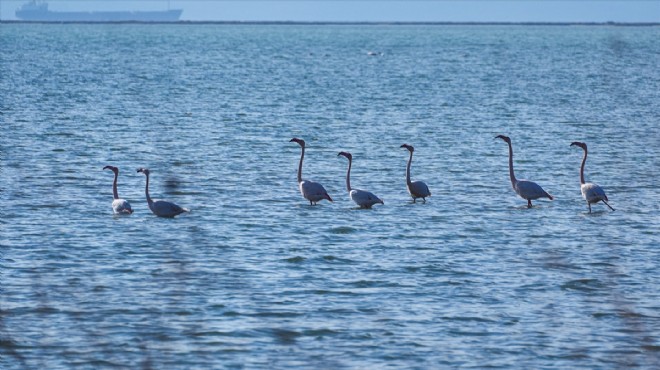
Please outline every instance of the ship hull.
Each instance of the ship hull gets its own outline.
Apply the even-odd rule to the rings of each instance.
[[[182,13],[182,9],[158,11],[107,11],[85,12],[66,12],[23,10],[17,10],[16,13],[17,18],[27,21],[50,22],[173,22],[178,21]]]

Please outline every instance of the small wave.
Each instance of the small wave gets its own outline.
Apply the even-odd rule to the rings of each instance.
[[[641,348],[646,351],[656,352],[660,352],[660,345],[642,345]]]
[[[332,290],[316,289],[318,290],[307,291],[303,293],[309,293],[319,295],[356,295],[357,293],[350,291]]]
[[[196,332],[190,333],[191,336],[196,337],[233,337],[237,336],[235,332],[212,331],[202,331],[200,332]]]
[[[348,284],[356,288],[369,288],[373,287],[382,286],[382,283],[378,281],[361,280],[354,282]]]
[[[293,330],[283,329],[269,329],[270,333],[274,338],[278,342],[282,344],[294,344],[298,337],[302,336],[301,333]]]
[[[444,320],[454,321],[465,322],[478,322],[491,323],[495,323],[498,321],[490,319],[481,317],[463,316],[455,316],[451,317],[449,316],[445,316],[441,318]]]
[[[39,205],[35,205],[30,208],[32,209],[50,209],[63,208],[64,206],[64,204],[43,204]]]
[[[328,262],[337,263],[343,263],[347,264],[354,263],[355,261],[348,259],[347,259],[336,257],[332,255],[327,255],[322,257],[323,260]]]
[[[259,312],[248,315],[249,316],[255,317],[282,318],[290,318],[303,316],[303,314],[295,312],[287,311],[270,311],[268,312]]]
[[[599,289],[603,288],[603,284],[595,279],[575,279],[577,280],[572,280],[565,283],[561,285],[561,290],[570,290],[583,291],[587,292],[599,290]]]
[[[343,227],[335,227],[330,229],[330,233],[335,234],[350,234],[358,231],[358,229],[351,227],[345,226],[341,226]]]
[[[14,341],[10,339],[4,338],[6,339],[0,339],[0,349],[4,348],[5,349],[13,349],[21,347]]]
[[[463,336],[485,336],[494,335],[498,333],[493,333],[485,331],[478,332],[476,331],[453,330],[450,330],[449,333],[455,335],[462,337]]]
[[[306,260],[305,258],[300,256],[295,256],[297,257],[293,257],[285,259],[284,260],[285,262],[292,263],[300,263],[305,261]]]
[[[309,330],[302,331],[302,335],[307,336],[314,337],[318,339],[323,337],[330,336],[338,334],[340,334],[340,332],[334,330],[328,329],[313,329]]]

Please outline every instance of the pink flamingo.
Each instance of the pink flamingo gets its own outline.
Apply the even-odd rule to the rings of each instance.
[[[382,200],[372,193],[364,190],[352,188],[350,184],[350,175],[352,164],[352,154],[347,152],[340,152],[337,156],[343,156],[347,158],[349,162],[346,178],[346,185],[348,193],[351,198],[359,207],[369,209],[374,205],[378,203],[383,204],[385,203]]]
[[[289,141],[291,142],[295,142],[300,145],[302,150],[299,165],[297,179],[302,196],[310,202],[310,205],[315,205],[319,201],[325,199],[331,202],[334,202],[323,186],[319,183],[307,180],[302,180],[302,170],[303,162],[305,151],[305,140],[294,138]]]
[[[149,192],[149,177],[150,173],[149,169],[145,168],[140,168],[136,171],[143,173],[146,177],[146,181],[145,192],[149,208],[156,215],[160,217],[167,217],[171,218],[182,213],[186,212],[190,212],[190,210],[181,207],[171,202],[163,200],[154,200],[150,197]]]
[[[510,178],[514,191],[522,198],[528,200],[528,208],[532,208],[532,200],[544,197],[553,200],[553,196],[548,193],[540,186],[534,182],[526,180],[517,180],[514,174],[513,163],[513,153],[511,139],[507,136],[499,135],[495,138],[500,138],[508,144],[509,148],[509,168]]]
[[[109,169],[114,172],[113,191],[113,196],[112,209],[115,214],[132,214],[133,211],[129,202],[124,199],[119,198],[118,194],[117,185],[118,175],[119,171],[117,167],[107,165],[102,170]]]
[[[586,143],[580,142],[572,142],[569,146],[576,146],[580,147],[584,150],[584,154],[580,170],[580,176],[581,192],[583,197],[587,202],[589,210],[589,213],[591,213],[591,204],[597,203],[601,201],[609,207],[613,212],[614,210],[608,203],[608,198],[603,189],[598,185],[594,183],[586,183],[584,179],[584,169],[587,157],[588,152]]]
[[[409,159],[407,164],[406,175],[406,180],[407,188],[409,193],[413,199],[413,203],[415,203],[417,198],[422,198],[425,204],[425,198],[431,196],[431,192],[425,182],[419,181],[411,181],[411,177],[410,172],[412,159],[414,150],[413,146],[407,144],[403,144],[400,148],[406,148],[410,153]]]

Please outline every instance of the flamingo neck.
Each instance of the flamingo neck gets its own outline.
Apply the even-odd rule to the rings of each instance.
[[[510,179],[513,187],[515,188],[517,181],[515,177],[513,166],[513,153],[512,144],[508,142],[509,150],[509,167]]]
[[[350,175],[352,164],[352,159],[349,159],[349,164],[346,177],[346,183],[347,191],[350,192],[351,192],[352,189],[350,183]]]
[[[411,183],[411,177],[410,173],[411,165],[413,154],[413,152],[410,152],[410,156],[407,164],[406,175],[406,181],[409,186]]]
[[[118,176],[118,172],[116,172],[114,173],[113,190],[113,198],[115,199],[119,199],[117,187]]]
[[[301,155],[299,163],[298,173],[297,178],[298,183],[302,182],[302,169],[305,150],[304,146],[300,148],[302,148]]]
[[[145,192],[148,203],[150,204],[153,202],[149,194],[149,176],[147,173],[146,178]]]
[[[580,172],[580,182],[581,184],[585,184],[584,174],[584,170],[587,157],[587,149],[584,149],[584,154],[581,165]]]

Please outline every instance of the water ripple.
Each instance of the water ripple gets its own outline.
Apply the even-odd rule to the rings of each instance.
[[[369,368],[658,368],[660,277],[657,269],[660,222],[658,147],[660,29],[653,27],[210,25],[2,24],[0,34],[0,104],[2,229],[0,239],[0,367],[9,369],[124,368]],[[537,200],[531,210],[510,188],[506,144],[493,138],[500,133],[512,136],[516,175],[536,181],[556,196],[554,201]],[[578,187],[581,152],[568,144],[577,140],[589,143],[586,179],[603,185],[616,212],[596,203],[590,215]],[[296,182],[300,147],[288,141],[294,136],[307,140],[303,177],[322,183],[334,201],[311,206],[301,197]],[[150,193],[192,209],[192,213],[172,219],[158,218],[148,210],[140,167],[151,168]],[[336,157],[340,149],[354,154],[351,183],[381,196],[386,204],[357,211],[345,188],[346,161]],[[413,205],[404,182],[408,154],[400,144],[415,145],[412,179],[426,181],[434,196]],[[119,165],[118,192],[133,205],[134,214],[122,218],[112,214],[112,174],[101,169],[106,165]]]

